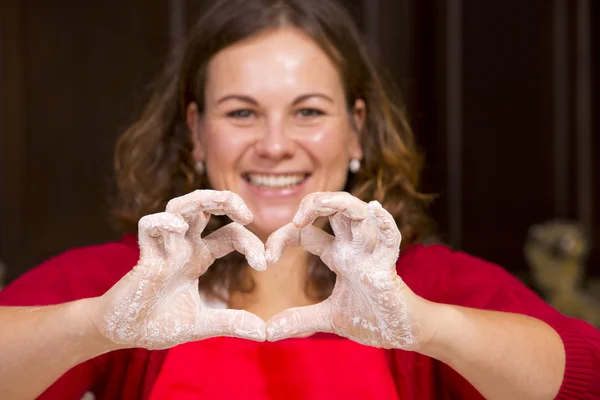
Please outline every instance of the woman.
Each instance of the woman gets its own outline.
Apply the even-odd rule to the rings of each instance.
[[[368,58],[350,18],[336,2],[320,0],[222,0],[206,12],[193,30],[184,52],[172,61],[142,117],[121,138],[116,155],[119,196],[114,211],[125,229],[139,234],[125,236],[121,242],[70,251],[42,264],[0,293],[0,304],[23,306],[0,308],[2,321],[0,383],[6,398],[78,398],[89,389],[99,398],[207,398],[294,399],[346,398],[419,399],[469,398],[516,399],[592,398],[600,396],[600,384],[592,377],[600,372],[600,334],[588,324],[562,316],[499,267],[440,246],[418,245],[427,232],[426,197],[418,192],[419,159],[408,126]]]

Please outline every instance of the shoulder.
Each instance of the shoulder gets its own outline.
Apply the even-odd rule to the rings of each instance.
[[[126,236],[119,241],[72,249],[50,258],[27,272],[0,292],[0,305],[40,305],[55,304],[90,297],[99,296],[114,284],[134,266],[139,256],[136,237]]]
[[[456,251],[445,245],[437,244],[433,245],[412,245],[402,251],[397,263],[397,271],[399,275],[411,289],[420,295],[433,301],[439,301],[443,302],[448,300],[447,296],[451,293],[453,297],[458,293],[465,292],[481,293],[486,290],[489,294],[503,288],[518,285],[522,285],[518,279],[510,274],[505,268],[493,263],[461,251]]]
[[[411,273],[417,270],[421,270],[425,269],[431,272],[456,272],[456,270],[464,270],[479,269],[484,270],[487,274],[490,270],[498,272],[504,272],[503,268],[495,264],[464,252],[451,249],[449,246],[441,244],[427,245],[418,244],[409,246],[401,252],[397,265],[398,273]]]

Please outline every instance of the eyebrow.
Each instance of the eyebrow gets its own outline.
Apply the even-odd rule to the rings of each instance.
[[[302,95],[298,97],[294,100],[293,105],[296,105],[312,97],[318,97],[328,101],[332,103],[334,102],[332,98],[322,93],[307,93],[309,94]]]
[[[259,104],[256,100],[249,96],[244,95],[230,94],[232,95],[227,95],[221,98],[217,101],[217,104],[220,104],[226,101],[231,100],[236,100],[244,102],[249,103],[256,106]]]
[[[226,101],[231,100],[236,100],[248,103],[258,107],[259,103],[253,98],[249,96],[245,95],[235,94],[231,94],[223,97],[218,100],[216,104],[220,104]],[[296,105],[310,98],[314,97],[318,97],[333,103],[333,99],[329,96],[325,94],[321,93],[309,93],[297,97],[293,102],[292,105]]]

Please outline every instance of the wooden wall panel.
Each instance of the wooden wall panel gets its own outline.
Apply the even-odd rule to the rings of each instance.
[[[594,208],[592,215],[593,230],[592,235],[592,251],[588,266],[589,272],[595,276],[600,276],[600,2],[596,1],[590,1],[590,18],[591,22],[590,26],[591,38],[590,48],[591,68],[590,74],[591,82],[591,97],[590,101],[591,121],[591,146],[593,151],[591,177],[592,193],[591,202]]]
[[[75,2],[27,0],[18,4],[21,16],[16,32],[20,40],[18,52],[4,52],[11,62],[19,65],[18,71],[6,71],[5,80],[18,79],[19,87],[3,85],[3,98],[21,97],[20,114],[4,134],[9,140],[21,142],[18,152],[6,167],[20,172],[18,187],[10,187],[13,206],[17,197],[20,209],[14,209],[18,216],[7,222],[3,235],[13,235],[13,230],[22,229],[22,235],[5,239],[10,253],[7,257],[9,280],[44,259],[71,247],[105,241],[115,237],[108,218],[108,198],[112,168],[112,155],[115,139],[133,118],[133,113],[147,96],[146,86],[162,65],[169,45],[168,12],[167,2],[149,3],[137,0],[123,1],[117,7],[102,1]],[[11,112],[5,103],[2,109]]]
[[[552,161],[552,70],[549,62],[552,58],[552,11],[545,0],[489,2],[471,0],[464,3],[464,156],[463,160],[465,185],[463,195],[464,219],[464,236],[463,247],[476,255],[491,259],[511,269],[526,269],[521,250],[530,224],[552,218],[554,210],[553,198]]]
[[[530,225],[555,218],[580,219],[587,225],[594,239],[594,251],[590,264],[591,274],[600,271],[598,217],[594,209],[600,185],[594,185],[600,172],[598,134],[598,91],[587,87],[592,84],[597,87],[599,29],[598,2],[583,0],[527,1],[509,0],[501,2],[472,0],[408,0],[405,9],[410,10],[409,46],[402,47],[390,40],[399,29],[384,28],[381,53],[409,59],[407,71],[393,64],[393,60],[384,60],[405,92],[417,138],[427,154],[427,166],[424,176],[425,189],[440,194],[431,209],[438,223],[440,238],[456,247],[498,263],[519,274],[526,274],[528,268],[521,251]],[[400,13],[389,5],[393,0],[380,0],[379,8],[388,7],[387,18],[401,20]],[[582,41],[582,15],[589,15],[589,36],[587,44]],[[587,140],[578,140],[587,125]],[[582,101],[586,91],[591,91],[588,102]],[[580,12],[586,2],[590,11]],[[589,158],[588,168],[582,153]]]
[[[23,97],[21,88],[22,82],[21,62],[22,40],[19,30],[22,25],[21,13],[18,0],[7,0],[0,3],[0,258],[7,268],[22,257],[23,250],[22,246],[24,233],[21,203],[22,189],[22,159],[23,137],[20,133],[22,124]]]

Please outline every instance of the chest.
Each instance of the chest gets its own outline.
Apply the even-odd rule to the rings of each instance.
[[[273,316],[287,309],[297,307],[308,306],[316,303],[317,301],[309,298],[303,290],[286,290],[276,291],[258,291],[249,294],[237,292],[230,293],[229,297],[228,308],[245,310],[256,315],[265,321],[268,321]]]
[[[98,381],[95,390],[97,399],[125,398],[130,399],[226,399],[239,398],[247,400],[318,400],[343,399],[426,400],[483,399],[472,386],[444,364],[417,353],[372,348],[330,334],[317,334],[305,339],[291,339],[273,343],[260,343],[223,337],[188,343],[168,350],[154,351],[135,349],[120,352],[120,359],[110,365],[103,379]]]
[[[306,399],[321,400],[336,398],[351,399],[367,399],[371,398],[395,400],[399,398],[393,371],[392,352],[368,347],[344,339],[329,339],[325,334],[306,339],[290,339],[275,343],[258,343],[228,338],[217,338],[182,346],[175,351],[170,351],[152,391],[151,399],[169,398],[188,399],[228,399],[232,398],[282,400]]]

